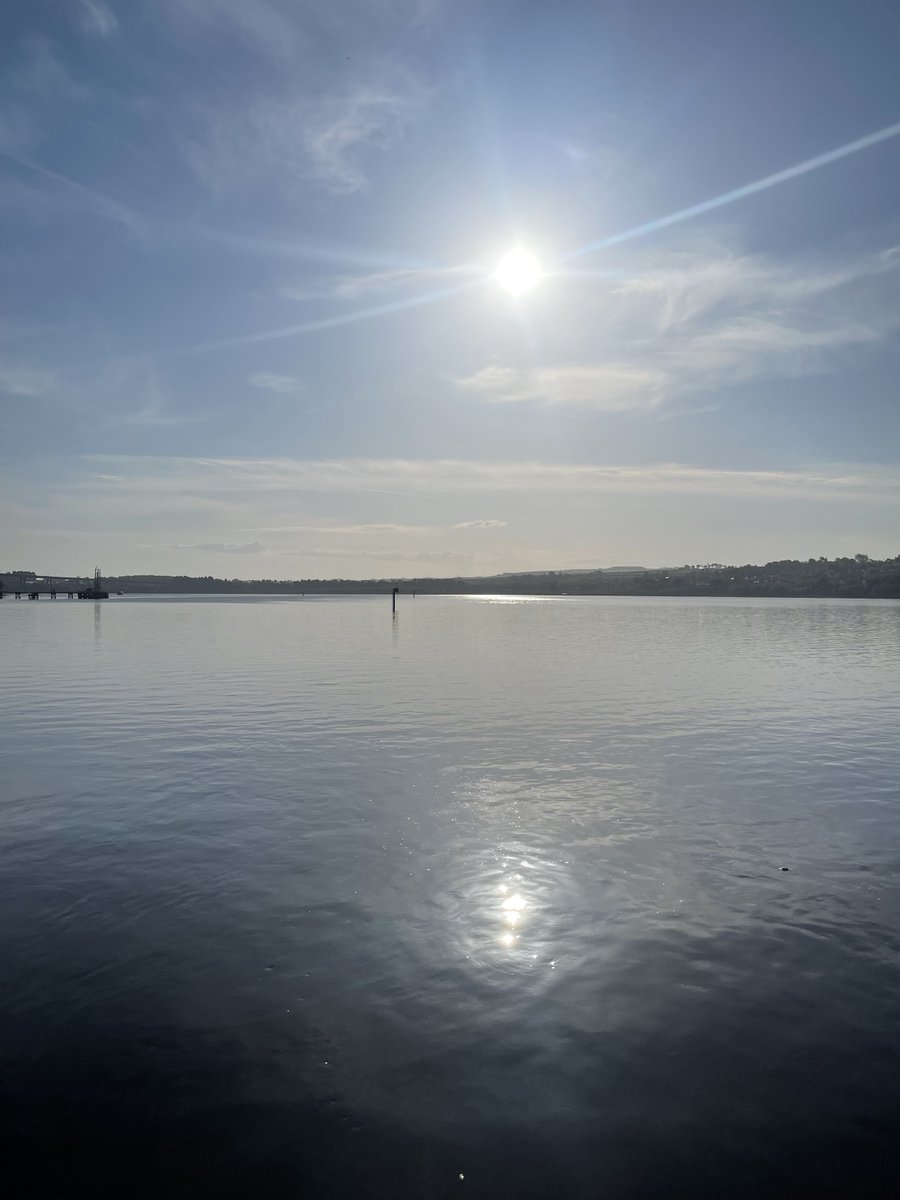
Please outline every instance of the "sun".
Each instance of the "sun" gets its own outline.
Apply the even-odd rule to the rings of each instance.
[[[519,245],[508,251],[499,263],[494,273],[494,279],[505,291],[514,296],[522,295],[532,290],[542,277],[543,272],[537,258],[527,249]]]

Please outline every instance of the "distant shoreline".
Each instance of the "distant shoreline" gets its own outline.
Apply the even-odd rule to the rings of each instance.
[[[796,594],[723,593],[703,592],[679,593],[675,592],[663,593],[619,592],[612,593],[519,591],[515,592],[471,591],[418,591],[415,598],[488,598],[495,596],[513,599],[517,597],[539,599],[729,599],[737,600],[748,599],[845,600],[849,602],[861,600],[900,600],[900,595],[818,595],[810,593]],[[111,598],[115,599],[210,599],[240,597],[318,599],[356,597],[363,599],[390,596],[390,590],[373,590],[366,591],[209,591],[189,591],[154,592],[132,591]],[[400,588],[399,596],[412,598],[414,593]]]
[[[425,578],[258,580],[223,579],[210,576],[128,575],[103,577],[103,585],[110,593],[121,592],[130,595],[364,595],[389,593],[393,587],[423,595],[648,596],[694,597],[900,599],[900,556],[877,561],[859,553],[852,558],[793,560],[735,566],[712,563],[660,569],[633,568],[511,573],[489,576]],[[18,590],[27,591],[31,572],[0,572],[0,589],[8,593]]]

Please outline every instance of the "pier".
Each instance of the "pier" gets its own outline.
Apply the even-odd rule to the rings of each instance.
[[[39,600],[43,595],[53,600],[63,596],[69,599],[101,600],[109,598],[109,591],[103,590],[100,568],[96,567],[92,578],[45,575],[28,573],[19,575],[18,579],[14,576],[5,583],[0,579],[0,601],[4,598],[7,592],[17,599]]]

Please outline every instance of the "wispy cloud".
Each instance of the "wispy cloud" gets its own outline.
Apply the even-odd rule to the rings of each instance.
[[[55,210],[73,209],[95,215],[119,224],[136,237],[144,239],[148,232],[148,221],[133,209],[82,183],[43,166],[33,159],[5,148],[0,143],[0,155],[9,162],[24,170],[28,176],[34,177],[43,187],[41,191],[31,186],[21,186],[19,193],[21,200],[30,208],[37,201],[40,205],[46,195],[46,206]]]
[[[35,141],[37,137],[36,127],[33,119],[21,105],[7,104],[4,111],[0,116],[0,153],[16,154],[21,152]]]
[[[308,159],[308,174],[332,191],[339,193],[356,192],[366,187],[365,156],[374,149],[386,151],[399,141],[409,124],[424,105],[424,90],[411,74],[394,70],[386,79],[372,81],[306,106],[300,129],[301,142]]]
[[[79,102],[88,98],[92,92],[85,84],[75,78],[59,56],[53,43],[45,36],[34,34],[25,40],[20,50],[18,64],[9,76],[10,83],[21,92],[43,99],[63,100]]]
[[[53,124],[60,105],[81,105],[93,98],[93,89],[73,74],[61,56],[55,43],[42,34],[31,34],[19,42],[12,57],[12,65],[0,78],[0,150],[10,161],[23,163],[23,156],[33,151],[45,136],[46,126]]]
[[[399,562],[424,565],[430,563],[459,563],[469,561],[470,555],[452,550],[405,550],[394,548],[380,548],[296,546],[280,552],[281,556],[301,556],[305,559],[341,559],[349,562],[357,560],[380,562]],[[262,542],[237,543],[217,542],[200,542],[196,543],[162,543],[157,548],[235,555],[257,555],[270,553],[272,547]]]
[[[102,0],[79,0],[81,12],[81,25],[85,32],[102,37],[111,37],[118,28],[118,19],[109,4]]]
[[[480,519],[475,520],[460,522],[453,525],[453,529],[493,529],[507,527],[508,521],[497,519]]]
[[[458,381],[460,387],[480,394],[491,400],[503,402],[538,401],[554,404],[581,404],[603,411],[615,412],[656,407],[665,394],[666,374],[659,369],[634,363],[602,363],[517,369],[508,367],[490,366]]]
[[[678,464],[618,465],[591,465],[530,462],[487,462],[452,460],[368,459],[323,460],[174,458],[112,455],[89,458],[90,469],[124,476],[124,483],[111,486],[145,495],[178,493],[217,500],[229,496],[300,495],[304,493],[331,493],[342,495],[371,492],[425,496],[517,492],[529,495],[537,492],[726,495],[763,499],[828,500],[900,502],[900,468],[857,464],[828,464],[785,470],[727,470]]]
[[[165,0],[164,6],[169,20],[179,35],[192,35],[206,39],[226,31],[237,37],[246,46],[276,61],[290,58],[302,43],[304,35],[303,24],[291,15],[290,9],[272,0],[190,0]]]
[[[280,533],[307,533],[346,536],[367,536],[373,534],[414,534],[427,533],[441,527],[433,526],[395,524],[393,523],[368,523],[370,524],[334,525],[310,525],[266,526],[253,527],[246,532]]]
[[[828,323],[818,328],[790,326],[769,318],[748,316],[736,318],[672,348],[666,358],[670,387],[698,391],[761,377],[815,375],[842,364],[841,352],[879,344],[883,339],[883,331],[872,325],[850,319]]]
[[[342,280],[358,277],[365,267],[368,274],[389,273],[396,270],[421,270],[433,265],[395,252],[380,252],[354,242],[307,235],[275,236],[265,233],[229,230],[201,223],[187,222],[181,228],[184,233],[257,258],[267,257],[278,261],[281,266],[296,260],[344,267],[345,273],[323,283],[303,281],[285,285],[281,294],[299,299],[332,295],[335,285]],[[346,270],[351,267],[357,269],[353,275]]]
[[[104,379],[102,375],[95,386],[101,391],[121,391],[140,400],[137,407],[114,412],[107,416],[105,422],[106,428],[128,427],[137,428],[176,427],[194,423],[206,419],[207,413],[179,411],[172,409],[170,398],[165,388],[154,374],[139,370],[135,373],[126,368],[122,370],[114,370]]]
[[[210,542],[212,543],[195,543],[191,544],[179,543],[168,543],[165,548],[193,551],[199,551],[230,554],[261,554],[267,552],[269,547],[261,542],[237,543]]]
[[[900,121],[815,156],[801,161],[781,170],[708,199],[619,233],[606,236],[570,252],[565,259],[570,260],[623,244],[717,210],[809,173],[823,168],[900,136]]]
[[[261,344],[273,341],[291,339],[332,328],[353,324],[415,308],[433,304],[444,299],[457,296],[476,285],[471,280],[446,287],[385,300],[381,303],[364,307],[356,307],[350,310],[286,326],[281,326],[211,342],[205,342],[182,347],[172,353],[183,355],[193,355],[204,354],[224,349]]]
[[[466,265],[454,266],[418,265],[379,271],[340,275],[315,286],[307,284],[286,285],[279,288],[279,294],[287,299],[302,301],[321,299],[355,300],[373,295],[385,294],[410,287],[418,287],[438,281],[448,281],[483,274],[482,268]]]
[[[898,248],[892,246],[870,254],[814,260],[775,260],[766,255],[741,253],[726,243],[712,239],[687,245],[684,249],[655,253],[652,259],[639,258],[629,271],[617,272],[608,290],[609,299],[633,309],[623,315],[625,321],[635,314],[652,318],[655,330],[661,333],[722,314],[729,315],[758,311],[781,314],[788,322],[806,312],[805,307],[830,298],[846,301],[844,291],[849,285],[894,272],[900,267]]]
[[[161,427],[176,427],[185,425],[203,419],[197,415],[175,413],[167,410],[160,403],[148,403],[140,408],[126,413],[109,418],[108,425],[113,426],[146,428]]]
[[[257,389],[270,391],[280,395],[294,395],[302,393],[307,389],[304,382],[296,377],[269,372],[256,372],[248,377],[249,384]]]
[[[448,529],[461,530],[494,529],[508,526],[506,521],[497,519],[479,519],[449,524],[416,525],[392,523],[362,523],[358,524],[261,526],[249,528],[246,532],[279,533],[308,533],[347,536],[366,536],[392,534],[407,535],[412,534],[416,535],[429,534]]]
[[[456,551],[429,551],[407,552],[390,549],[355,549],[351,551],[345,548],[304,548],[302,552],[304,557],[321,558],[361,559],[379,561],[399,561],[411,563],[446,562],[458,562],[469,561],[470,556]]]
[[[900,507],[900,466],[830,463],[779,470],[730,470],[671,463],[612,465],[525,461],[217,459],[113,455],[42,461],[41,470],[47,484],[34,499],[20,481],[34,474],[34,464],[4,464],[0,501],[6,532],[24,540],[57,529],[60,561],[70,553],[63,532],[95,529],[97,538],[111,538],[103,555],[125,569],[174,572],[193,555],[266,563],[265,575],[288,578],[320,574],[365,575],[365,562],[378,563],[377,574],[398,574],[407,563],[410,574],[451,574],[572,565],[585,561],[683,561],[699,543],[702,557],[722,558],[722,549],[742,529],[760,555],[792,557],[832,527],[845,539],[890,553]],[[393,527],[392,512],[428,513],[434,523],[420,532]],[[453,514],[496,511],[501,507],[517,529],[514,537],[487,523],[500,518],[456,519]],[[329,511],[346,514],[345,521],[320,519],[291,523],[289,514],[322,508],[324,495]],[[649,515],[661,534],[634,533],[630,517]],[[697,520],[715,511],[719,530],[710,542]],[[401,486],[405,489],[402,505],[384,495]],[[376,505],[381,520],[364,520]],[[362,532],[347,536],[335,531],[355,527]],[[316,557],[333,565],[315,570]],[[190,572],[204,573],[200,562]]]
[[[13,364],[0,360],[0,393],[15,397],[32,398],[43,397],[52,391],[58,383],[57,374],[53,371],[45,368]]]
[[[527,366],[491,365],[458,379],[459,386],[493,401],[582,405],[606,412],[653,410],[668,401],[718,390],[754,379],[815,375],[846,366],[848,357],[884,344],[900,327],[897,303],[900,298],[900,255],[894,247],[877,253],[823,262],[777,262],[763,255],[737,254],[724,245],[708,245],[683,251],[656,254],[653,261],[610,272],[606,280],[592,279],[588,298],[580,296],[572,324],[580,326],[582,340],[592,347],[589,359]]]
[[[299,4],[294,0],[189,0],[164,0],[168,16],[179,32],[195,33],[202,37],[225,30],[253,49],[276,61],[294,54],[312,37],[338,40],[343,44],[378,42],[388,31],[394,33],[426,24],[439,11],[439,0],[344,0],[343,4],[332,6]]]
[[[587,141],[570,138],[555,139],[552,143],[553,147],[579,176],[583,180],[590,180],[593,187],[603,186],[619,171],[623,169],[626,158],[620,149],[613,149],[610,137]]]
[[[234,112],[211,108],[201,115],[201,129],[192,136],[182,136],[181,145],[187,162],[203,185],[218,198],[259,185],[260,173],[271,179],[273,172],[288,180],[316,182],[335,195],[363,191],[368,185],[367,167],[373,154],[387,152],[396,145],[425,106],[427,91],[412,73],[396,65],[387,68],[371,69],[368,78],[350,80],[330,90],[320,86],[314,92],[292,86],[262,97]]]

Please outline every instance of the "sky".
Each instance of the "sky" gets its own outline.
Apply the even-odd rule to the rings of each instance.
[[[52,573],[155,573],[257,578],[458,576],[509,571],[900,554],[900,406],[897,389],[900,322],[900,7],[892,0],[564,0],[317,0],[9,0],[0,62],[0,568]],[[520,246],[541,271],[530,290],[513,295],[499,282],[497,264]]]

